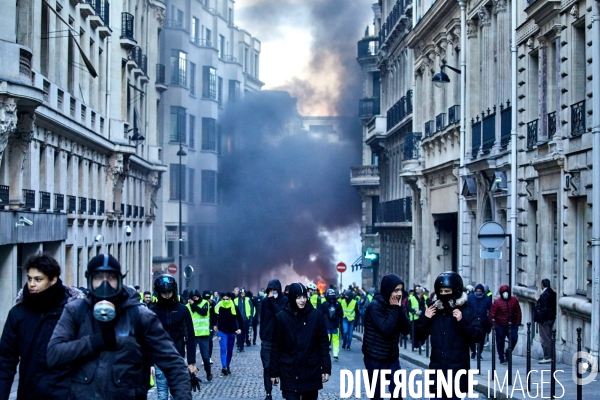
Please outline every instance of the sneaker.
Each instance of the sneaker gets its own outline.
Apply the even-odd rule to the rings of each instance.
[[[501,359],[500,364],[505,365],[507,365],[507,361],[506,360],[502,360]]]
[[[222,376],[227,376],[228,374],[226,367],[225,369],[224,367],[221,371]]]
[[[540,359],[539,362],[541,364],[547,364],[552,362],[552,359],[550,358],[547,359],[543,358],[544,359]]]
[[[485,341],[487,342],[484,344],[484,347],[489,347],[490,343],[489,345],[489,341]]]
[[[476,353],[472,352],[474,353],[471,353],[471,359],[474,359],[472,360],[476,359]]]
[[[421,349],[423,352],[426,351],[426,347],[424,346],[425,345],[421,346]]]
[[[482,361],[483,359],[483,358],[481,355],[477,358]]]
[[[210,363],[211,365],[214,364],[212,360],[213,359],[210,359]]]
[[[207,374],[207,381],[210,381],[208,382],[212,381],[213,377],[212,373],[208,373],[210,374]]]
[[[346,349],[346,345],[344,345],[346,344],[342,345],[342,349],[346,350],[344,349]]]
[[[227,370],[227,374],[230,375],[231,375],[231,372],[230,367],[227,367],[226,370]]]
[[[334,358],[334,361],[339,361],[339,358],[336,356],[332,357]]]

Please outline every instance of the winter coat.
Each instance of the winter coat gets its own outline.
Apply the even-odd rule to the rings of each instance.
[[[467,305],[467,293],[462,293],[461,297],[454,302],[454,307],[460,310],[462,314],[461,320],[457,321],[453,314],[453,308],[445,307],[441,301],[432,297],[432,303],[436,308],[436,313],[432,318],[428,318],[424,315],[415,322],[415,336],[418,341],[425,341],[430,335],[431,351],[429,368],[436,370],[447,378],[447,370],[453,370],[453,378],[457,371],[470,369],[470,344],[479,342],[484,338],[485,334],[477,316],[472,308]],[[462,375],[460,382],[460,387],[464,392],[468,387],[467,376]],[[435,391],[434,387],[430,387],[430,392]]]
[[[521,309],[518,300],[512,296],[509,288],[506,284],[500,287],[500,294],[508,291],[509,297],[506,301],[501,296],[494,301],[490,311],[490,320],[493,326],[497,326],[508,327],[509,321],[514,326],[521,325],[522,319]]]
[[[334,330],[339,328],[342,322],[343,316],[343,311],[341,306],[339,302],[335,299],[330,301],[326,301],[320,304],[318,309],[325,317],[326,329],[330,330]],[[329,314],[331,314],[329,308],[334,306],[333,317]]]
[[[69,389],[69,367],[50,370],[47,361],[47,345],[66,304],[77,299],[84,299],[84,294],[76,288],[69,286],[64,286],[64,293],[62,301],[51,311],[44,313],[35,311],[28,307],[24,301],[22,288],[15,299],[15,305],[9,312],[0,341],[0,399],[5,400],[9,397],[17,366],[19,363],[19,378],[17,400],[33,399],[63,399],[68,397]]]
[[[491,298],[484,293],[482,298],[477,298],[474,293],[470,293],[468,297],[467,303],[469,307],[471,307],[480,321],[480,323],[485,332],[488,333],[491,331],[491,325],[489,317],[489,313],[492,305]]]
[[[289,305],[281,312],[277,314],[273,336],[273,345],[271,355],[271,377],[279,377],[281,381],[281,391],[287,391],[301,393],[322,389],[322,374],[331,374],[331,360],[329,354],[329,341],[326,328],[325,317],[322,313],[314,309],[311,303],[307,302],[303,311],[299,312],[292,311]]]
[[[534,311],[534,322],[539,322],[554,321],[556,318],[556,294],[552,288],[546,288],[541,294],[539,299],[537,300]]]
[[[267,289],[274,289],[278,291],[278,298],[270,297],[265,297],[260,312],[260,337],[261,341],[273,341],[273,332],[275,321],[275,315],[284,309],[287,302],[287,297],[281,292],[281,284],[279,280],[275,279],[270,281],[267,286]]]
[[[216,307],[215,306],[216,322],[215,326],[217,326],[218,330],[226,334],[234,334],[237,330],[242,328],[244,323],[243,319],[238,310],[232,302],[231,308],[220,307],[218,303]],[[236,314],[233,314],[232,310],[236,310]]]
[[[145,370],[143,352],[150,353],[153,361],[166,375],[172,395],[177,399],[192,400],[189,374],[185,362],[175,348],[172,341],[153,312],[144,307],[140,307],[139,296],[135,290],[124,287],[121,293],[122,299],[117,308],[117,317],[114,321],[114,326],[109,332],[115,331],[117,347],[114,351],[106,350],[106,344],[102,337],[100,323],[94,319],[91,299],[77,300],[67,304],[48,345],[48,363],[51,368],[72,365],[71,399],[147,399],[150,370]],[[80,326],[76,326],[77,314],[82,301],[87,303],[88,309]],[[133,320],[132,307],[138,307],[139,322]],[[136,325],[141,326],[143,332],[136,332]],[[142,343],[138,342],[137,336],[142,337]]]
[[[187,364],[196,364],[195,337],[195,332],[191,315],[187,307],[177,302],[166,302],[160,301],[151,305],[150,310],[155,313],[162,325],[169,335],[181,357],[185,357],[187,347]]]
[[[398,345],[401,334],[407,335],[410,332],[411,328],[404,306],[393,306],[388,303],[381,294],[376,294],[373,300],[367,309],[365,315],[365,323],[363,339],[362,351],[365,357],[378,361],[385,362],[392,362],[399,359],[399,349]]]

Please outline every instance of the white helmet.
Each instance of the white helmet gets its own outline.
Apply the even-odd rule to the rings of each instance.
[[[308,290],[309,289],[315,291],[317,290],[317,286],[313,282],[309,282],[306,286]]]

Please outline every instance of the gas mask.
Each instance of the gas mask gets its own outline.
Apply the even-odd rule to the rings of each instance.
[[[101,322],[107,322],[113,320],[116,316],[116,309],[114,304],[106,300],[101,300],[94,305],[93,311],[93,315],[95,319]]]

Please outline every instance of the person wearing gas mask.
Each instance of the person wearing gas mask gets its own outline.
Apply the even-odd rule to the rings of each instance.
[[[211,331],[211,323],[210,319],[211,315],[211,311],[210,302],[205,299],[201,299],[199,290],[191,290],[187,305],[186,306],[188,309],[192,318],[194,329],[196,345],[199,347],[201,356],[208,381],[212,381],[212,376],[209,357],[209,339]]]
[[[185,358],[187,349],[187,363],[189,372],[196,375],[199,369],[195,366],[196,360],[196,347],[194,327],[189,310],[177,300],[178,286],[174,278],[168,274],[161,274],[154,280],[153,289],[157,295],[157,302],[151,305],[150,310],[155,313],[172,340],[181,358]],[[168,378],[159,366],[155,365],[155,369],[157,393],[158,400],[168,400],[168,391],[171,386]]]
[[[307,297],[307,288],[300,283],[290,284],[289,295],[289,300],[286,308],[275,316],[275,321],[270,369],[272,383],[277,383],[281,378],[281,389],[283,396],[286,400],[317,400],[318,392],[329,379],[331,372],[331,360],[329,354],[329,344],[324,314],[314,309]]]
[[[272,345],[274,331],[275,317],[278,313],[284,309],[287,302],[287,297],[281,293],[281,284],[279,280],[275,279],[268,282],[266,290],[266,296],[261,307],[260,322],[260,331],[261,347],[260,354],[263,367],[264,386],[266,394],[265,400],[272,400],[272,383],[270,377],[270,365]]]
[[[46,358],[48,342],[66,304],[85,297],[83,293],[77,289],[63,284],[60,278],[61,268],[54,258],[46,254],[39,254],[28,259],[24,266],[27,276],[27,283],[18,293],[14,301],[15,305],[9,312],[0,341],[0,399],[7,400],[11,392],[11,388],[16,371],[19,364],[19,375],[17,393],[17,400],[34,399],[62,399],[69,397],[69,366],[52,370],[48,366]]]
[[[470,359],[469,354],[471,342],[478,342],[484,338],[484,331],[475,312],[467,303],[467,296],[464,291],[462,277],[454,271],[447,271],[439,275],[434,282],[435,297],[431,298],[431,305],[425,310],[424,317],[419,318],[415,324],[415,335],[417,340],[425,341],[431,335],[431,352],[429,369],[436,370],[436,374],[442,374],[448,380],[448,371],[452,371],[452,379],[459,370],[465,370],[465,374],[461,376],[459,385],[461,392],[466,392],[468,388],[468,381],[466,372],[470,367]],[[449,396],[442,390],[442,397],[436,397],[435,383],[428,390],[436,399],[457,399],[453,395]]]
[[[500,296],[493,303],[490,312],[490,319],[496,333],[496,347],[499,359],[501,364],[507,364],[508,348],[505,352],[505,341],[509,334],[512,341],[510,351],[514,350],[518,340],[518,328],[522,321],[521,309],[518,301],[515,297],[511,296],[511,291],[509,285],[502,285],[499,290]],[[511,323],[511,327],[509,329],[509,323]]]
[[[123,276],[119,262],[112,255],[100,254],[89,261],[86,273],[89,292],[89,298],[68,302],[49,342],[47,353],[48,365],[52,368],[72,366],[70,399],[146,399],[149,387],[151,363],[158,365],[168,378],[173,396],[177,399],[192,400],[190,378],[184,362],[155,314],[141,305],[137,291],[122,286]]]
[[[319,310],[325,317],[326,326],[330,345],[332,349],[334,361],[339,361],[340,341],[340,328],[343,317],[343,311],[341,305],[337,300],[333,289],[327,289],[326,294],[325,301],[319,305]]]

